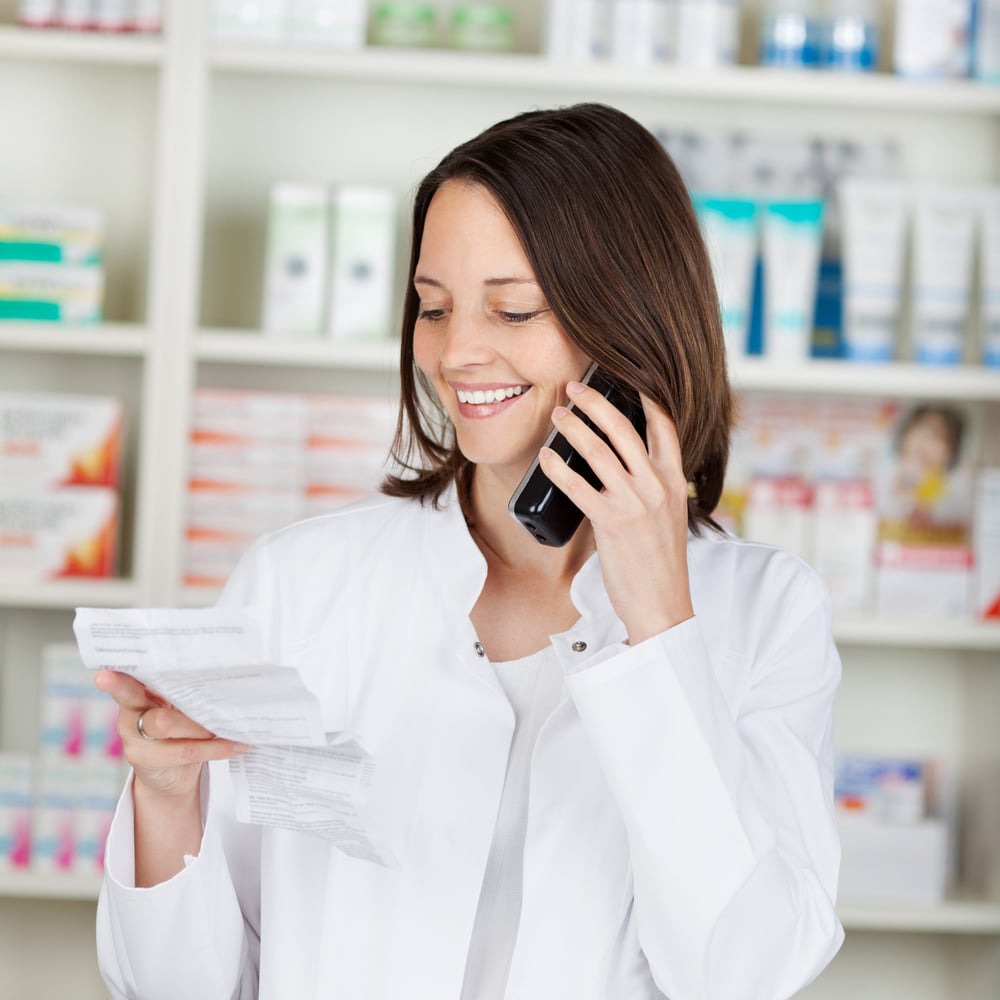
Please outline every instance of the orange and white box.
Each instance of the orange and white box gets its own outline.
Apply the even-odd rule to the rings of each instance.
[[[381,447],[386,455],[394,439],[398,407],[398,403],[385,397],[371,396],[349,396],[317,395],[309,398],[308,444],[310,448],[322,448],[348,443],[366,443]]]
[[[243,495],[216,491],[189,492],[187,524],[184,558],[184,580],[188,586],[219,586],[224,583],[246,549],[261,535],[301,519],[304,513],[303,495],[297,491],[277,492],[250,491]]]
[[[123,406],[119,398],[54,394],[25,394],[0,392],[0,485],[19,490],[71,486],[95,486],[117,488],[120,480],[123,439]]]
[[[69,487],[57,491],[19,492],[0,492],[0,580],[23,583],[39,582],[68,577],[111,577],[115,572],[119,523],[119,502],[116,490],[99,487]]]
[[[244,493],[255,490],[304,491],[307,477],[307,461],[304,449],[291,446],[278,447],[271,445],[224,444],[196,442],[191,445],[189,456],[189,490],[193,492]]]
[[[194,393],[191,439],[193,443],[206,443],[238,445],[273,443],[293,443],[297,446],[303,446],[307,436],[308,402],[306,396],[290,393],[268,392],[202,388]]]
[[[961,617],[969,614],[974,550],[969,545],[939,545],[884,541],[878,545],[876,560],[876,612],[886,615],[927,615],[945,617]]]
[[[829,586],[834,610],[859,611],[870,607],[874,573],[874,557],[878,526],[878,519],[875,492],[871,482],[864,480],[823,481],[816,484],[814,498],[814,536],[812,548],[812,564]]]
[[[747,539],[769,543],[807,560],[811,559],[814,511],[814,491],[811,484],[797,477],[758,477],[750,483],[743,514],[743,534]]]
[[[976,563],[974,604],[977,616],[983,619],[1000,620],[1000,466],[979,470],[976,487],[973,540]]]

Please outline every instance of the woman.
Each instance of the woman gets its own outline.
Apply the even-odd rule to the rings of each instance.
[[[418,189],[402,339],[402,414],[394,452],[401,469],[375,498],[278,532],[252,547],[225,590],[223,604],[255,606],[279,662],[295,666],[324,703],[326,729],[352,731],[376,760],[370,807],[397,868],[348,858],[316,837],[235,823],[225,759],[244,750],[207,733],[128,678],[102,671],[97,682],[121,702],[120,729],[134,773],[111,834],[99,920],[101,967],[116,997],[560,998],[769,1000],[792,995],[823,968],[843,940],[833,903],[839,855],[832,810],[830,726],[839,669],[825,589],[803,563],[778,551],[726,537],[710,521],[724,476],[731,407],[716,296],[695,218],[680,178],[653,135],[611,107],[583,105],[502,122],[448,155]],[[606,488],[596,491],[544,448],[539,464],[586,516],[565,547],[542,546],[508,514],[507,501],[555,425],[590,463]],[[579,380],[593,361],[642,398],[646,443],[625,416]],[[609,447],[565,404],[569,401],[607,434]]]

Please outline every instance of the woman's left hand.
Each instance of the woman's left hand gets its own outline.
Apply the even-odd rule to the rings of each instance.
[[[676,427],[669,415],[645,396],[641,397],[647,425],[646,444],[626,416],[598,392],[576,381],[568,384],[569,399],[606,434],[614,450],[577,416],[562,406],[555,409],[552,422],[593,469],[604,486],[603,492],[593,488],[555,453],[544,448],[538,460],[547,477],[577,505],[591,523],[600,557],[605,586],[616,612],[626,626],[630,643],[636,644],[693,616],[687,567],[688,491]]]

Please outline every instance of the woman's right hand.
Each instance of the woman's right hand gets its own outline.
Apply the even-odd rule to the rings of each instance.
[[[110,695],[119,705],[118,731],[122,742],[124,756],[133,769],[136,781],[142,784],[148,797],[172,799],[191,797],[198,788],[202,766],[206,761],[232,758],[246,751],[246,745],[218,738],[129,675],[102,668],[95,676],[96,687]],[[145,737],[140,733],[137,723],[140,716]]]

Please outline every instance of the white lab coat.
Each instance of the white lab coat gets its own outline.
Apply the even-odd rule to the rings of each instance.
[[[571,589],[580,620],[552,641],[565,674],[564,696],[540,732],[532,760],[519,932],[505,997],[515,1000],[772,1000],[789,997],[815,977],[838,950],[844,935],[833,908],[840,853],[832,811],[831,716],[841,666],[831,638],[827,591],[809,567],[784,552],[709,533],[688,543],[694,618],[632,648],[605,592],[596,555],[581,569]],[[255,605],[274,658],[296,667],[324,705],[326,729],[352,731],[377,761],[370,798],[375,828],[400,864],[395,870],[350,858],[317,837],[234,822],[227,764],[212,765],[202,789],[208,815],[201,850],[174,879],[153,888],[133,889],[131,795],[126,788],[111,832],[98,920],[100,967],[115,997],[180,1000],[262,997],[266,1000],[448,1000],[459,996],[471,932],[501,796],[514,719],[489,663],[477,654],[470,614],[487,572],[452,493],[443,509],[381,496],[269,535],[249,551],[221,597],[223,605]]]

